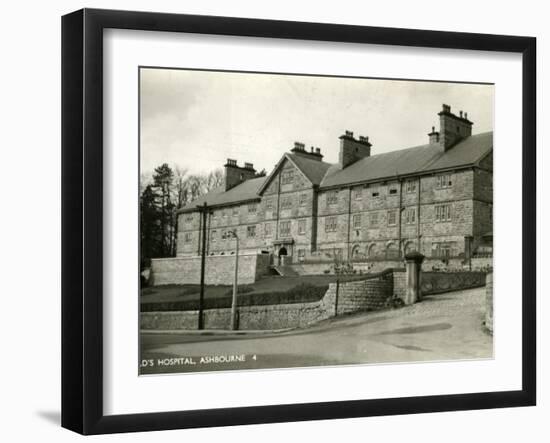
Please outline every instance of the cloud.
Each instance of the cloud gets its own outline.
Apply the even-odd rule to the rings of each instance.
[[[290,149],[296,141],[321,148],[327,161],[336,162],[338,153],[338,137],[346,130],[353,130],[355,134],[368,136],[373,143],[373,154],[426,143],[431,126],[439,126],[437,114],[443,102],[451,105],[454,111],[465,110],[474,122],[474,133],[493,129],[493,115],[494,87],[489,85],[302,76],[217,72],[165,69],[141,69],[141,157],[143,170],[149,170],[164,162],[179,164],[193,172],[205,172],[221,166],[228,157],[253,163],[260,169],[270,169],[285,151]]]

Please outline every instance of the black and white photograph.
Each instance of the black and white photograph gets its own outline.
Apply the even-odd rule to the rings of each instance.
[[[139,66],[139,80],[139,310],[140,375],[489,359],[493,359],[493,296],[493,132],[495,85],[490,83],[308,75],[288,73],[246,72]]]

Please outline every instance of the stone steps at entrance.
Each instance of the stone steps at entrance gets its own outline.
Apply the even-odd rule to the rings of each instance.
[[[281,276],[298,276],[301,275],[297,273],[292,267],[288,266],[280,266],[274,265],[270,267],[272,269]]]

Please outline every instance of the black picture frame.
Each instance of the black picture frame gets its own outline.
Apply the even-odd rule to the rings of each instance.
[[[536,38],[527,37],[432,31],[207,16],[83,9],[64,16],[62,20],[62,426],[83,434],[95,434],[342,418],[510,407],[535,405],[536,397]],[[522,112],[523,203],[522,316],[522,390],[460,394],[264,406],[106,416],[103,411],[102,275],[103,259],[103,146],[103,30],[108,28],[307,40],[432,48],[447,48],[518,53],[522,55],[523,83]]]

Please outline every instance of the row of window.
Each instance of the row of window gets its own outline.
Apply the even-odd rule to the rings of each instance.
[[[325,218],[325,232],[333,232],[337,230],[337,216],[330,216]],[[409,208],[404,211],[404,220],[405,224],[416,224],[416,208]],[[368,226],[372,229],[380,226],[379,212],[374,212],[368,215]],[[387,212],[387,226],[397,226],[397,210],[391,210]],[[355,229],[361,229],[363,225],[363,214],[354,214],[352,217],[352,227]]]
[[[436,176],[436,188],[439,189],[448,188],[452,186],[452,174],[444,174]],[[405,183],[405,193],[416,193],[417,189],[418,180],[407,180]],[[332,205],[338,203],[338,190],[327,192],[327,196],[326,199],[327,205]],[[352,190],[352,198],[355,200],[361,200],[363,197],[363,188],[368,188],[368,184],[363,187],[357,187]],[[380,192],[374,189],[371,193],[371,197],[376,198],[380,196]],[[389,195],[397,195],[397,188],[391,188],[388,190]]]
[[[436,188],[442,189],[452,187],[452,176],[448,174],[436,176]],[[239,216],[239,207],[237,206],[230,209],[212,212],[215,220],[219,215],[223,218],[230,215],[235,216]],[[334,205],[338,203],[338,190],[326,192],[326,201],[327,205]],[[281,209],[291,209],[294,203],[292,197],[284,195],[281,199]],[[416,192],[417,186],[417,181],[411,180],[406,182],[405,188],[407,193],[412,193]],[[361,200],[363,195],[362,188],[356,188],[352,190],[354,200]],[[257,214],[258,203],[250,203],[247,208],[249,214]],[[299,195],[298,206],[305,206],[307,203],[307,194],[303,193]],[[266,200],[266,210],[273,210],[274,206],[273,199],[270,198]],[[397,194],[397,188],[389,188],[389,195]],[[192,222],[193,218],[192,213],[185,218],[186,223]],[[371,196],[375,198],[380,196],[379,191],[372,191]],[[292,171],[286,171],[283,177],[292,177]]]
[[[451,204],[435,205],[435,222],[448,222],[452,220],[451,215]],[[338,216],[329,216],[325,218],[325,232],[337,232]],[[404,223],[410,225],[415,224],[417,220],[416,212],[416,208],[408,208],[404,210]],[[368,228],[375,228],[380,226],[380,212],[368,213]],[[291,220],[280,221],[279,232],[282,237],[287,237],[291,235]],[[395,226],[397,223],[397,218],[398,210],[391,210],[387,212],[387,226]],[[352,217],[352,225],[353,229],[361,229],[363,226],[363,214],[354,214]],[[306,232],[306,219],[298,220],[298,234],[303,236]],[[272,237],[272,224],[267,222],[264,226],[264,237]],[[247,237],[251,238],[256,236],[256,225],[251,225],[247,227]],[[184,238],[186,243],[191,241],[191,233],[185,233]],[[213,230],[211,233],[211,241],[215,243],[217,231]]]
[[[291,235],[291,221],[281,221],[279,227],[279,232],[281,237],[287,237]],[[247,227],[246,234],[247,238],[254,238],[257,234],[257,225],[249,225]],[[305,235],[306,231],[306,220],[298,220],[298,235]],[[272,223],[266,223],[264,226],[264,237],[271,237],[273,234]],[[217,229],[210,232],[210,240],[213,244],[217,241],[218,235]],[[184,242],[188,243],[192,241],[192,233],[186,232],[184,235]],[[221,239],[231,238],[226,234],[230,231],[221,231]]]

